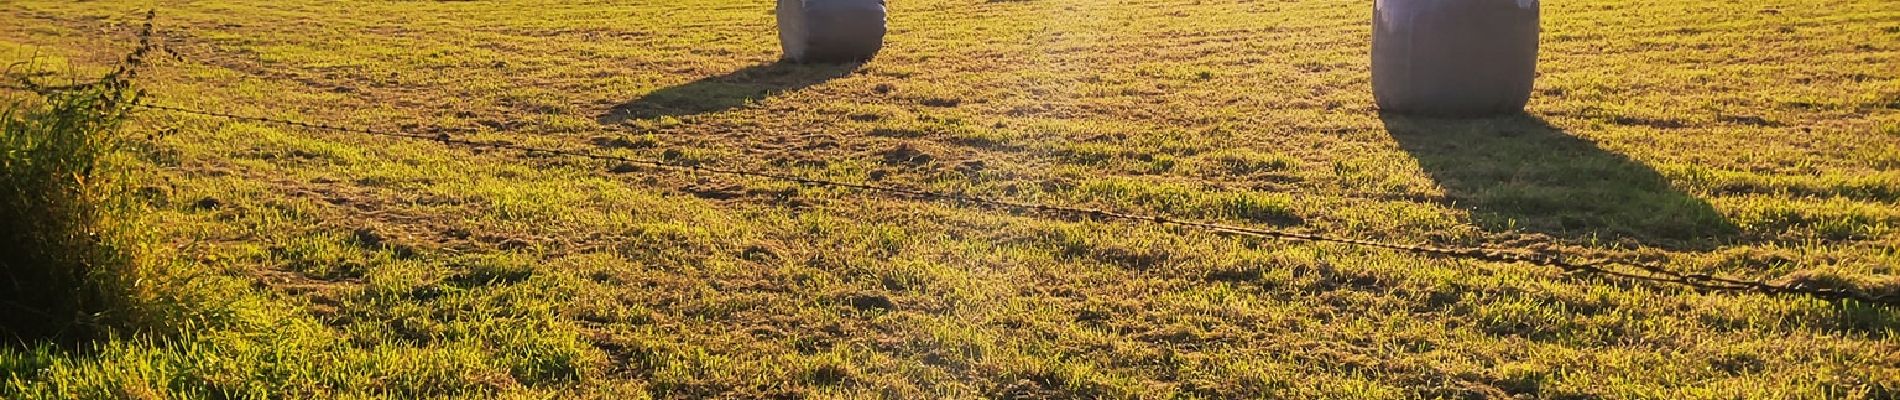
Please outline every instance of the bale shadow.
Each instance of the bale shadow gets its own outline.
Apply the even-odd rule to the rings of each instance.
[[[619,104],[597,118],[597,122],[608,125],[618,124],[633,120],[651,119],[669,116],[683,116],[710,113],[742,107],[780,92],[796,90],[848,75],[855,71],[860,64],[802,64],[780,61],[745,68],[729,73],[655,91],[637,99]]]
[[[1680,250],[1708,250],[1737,239],[1742,230],[1705,201],[1674,189],[1664,176],[1641,163],[1565,132],[1540,118],[1524,114],[1488,119],[1434,119],[1382,113],[1381,118],[1388,132],[1447,193],[1449,199],[1470,210],[1476,223],[1491,232],[1519,231],[1541,233],[1572,242],[1599,239],[1607,241],[1636,240],[1648,245]]]

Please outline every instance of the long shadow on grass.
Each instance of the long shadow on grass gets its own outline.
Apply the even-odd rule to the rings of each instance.
[[[1707,250],[1736,239],[1741,230],[1705,201],[1675,190],[1664,176],[1641,163],[1573,136],[1535,116],[1519,115],[1488,119],[1462,120],[1432,119],[1383,114],[1382,119],[1389,133],[1443,187],[1459,207],[1470,208],[1476,222],[1493,233],[1513,230],[1548,234],[1564,240],[1580,241],[1598,238],[1609,241],[1628,239],[1654,246],[1684,250]]]
[[[618,105],[596,118],[600,124],[618,124],[631,120],[650,119],[668,116],[683,116],[716,112],[742,107],[780,92],[796,90],[848,75],[857,68],[858,64],[800,64],[781,61],[753,66],[722,75],[702,79],[682,85],[657,90],[639,98]]]

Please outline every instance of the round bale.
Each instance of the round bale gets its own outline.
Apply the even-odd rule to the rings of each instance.
[[[1381,111],[1403,114],[1455,117],[1478,117],[1521,112],[1529,99],[1535,77],[1539,30],[1539,0],[1375,0],[1373,45],[1371,57],[1374,96]]]
[[[780,36],[786,60],[803,63],[843,63],[868,61],[881,49],[886,31],[886,8],[883,0],[779,0],[777,4],[777,17]]]

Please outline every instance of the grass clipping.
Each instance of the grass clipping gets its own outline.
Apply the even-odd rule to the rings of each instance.
[[[71,345],[108,334],[116,328],[134,325],[134,289],[139,275],[127,241],[129,224],[122,220],[136,215],[124,189],[124,173],[112,168],[123,144],[118,131],[137,95],[116,73],[95,84],[50,93],[42,97],[9,102],[0,113],[0,286],[0,339],[15,345],[47,340]]]

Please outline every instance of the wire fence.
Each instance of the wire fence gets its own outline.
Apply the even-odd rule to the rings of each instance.
[[[473,150],[500,150],[517,152],[527,157],[570,158],[629,164],[669,172],[723,175],[798,184],[808,186],[845,189],[900,198],[939,202],[1024,213],[1150,224],[1203,231],[1217,234],[1275,240],[1340,244],[1464,260],[1499,263],[1521,263],[1557,268],[1569,274],[1598,276],[1688,287],[1702,291],[1741,292],[1804,296],[1837,301],[1846,300],[1900,307],[1900,294],[1875,295],[1861,290],[1794,284],[1782,284],[1680,271],[1658,263],[1610,260],[1583,260],[1519,249],[1493,248],[1459,248],[1406,244],[1209,222],[1071,206],[1026,202],[956,193],[813,178],[763,170],[717,167],[560,148],[530,146],[501,141],[490,141],[456,138],[440,130],[427,134],[401,130],[388,130],[240,114],[224,111],[198,109],[161,104],[139,96],[133,100],[133,107],[178,114],[285,126],[313,130],[433,142]],[[126,64],[114,73],[136,78],[146,53],[151,50],[152,14],[148,13],[138,49],[126,58]],[[22,78],[18,84],[0,84],[2,88],[45,94],[60,91],[82,89],[88,85],[43,86]]]

